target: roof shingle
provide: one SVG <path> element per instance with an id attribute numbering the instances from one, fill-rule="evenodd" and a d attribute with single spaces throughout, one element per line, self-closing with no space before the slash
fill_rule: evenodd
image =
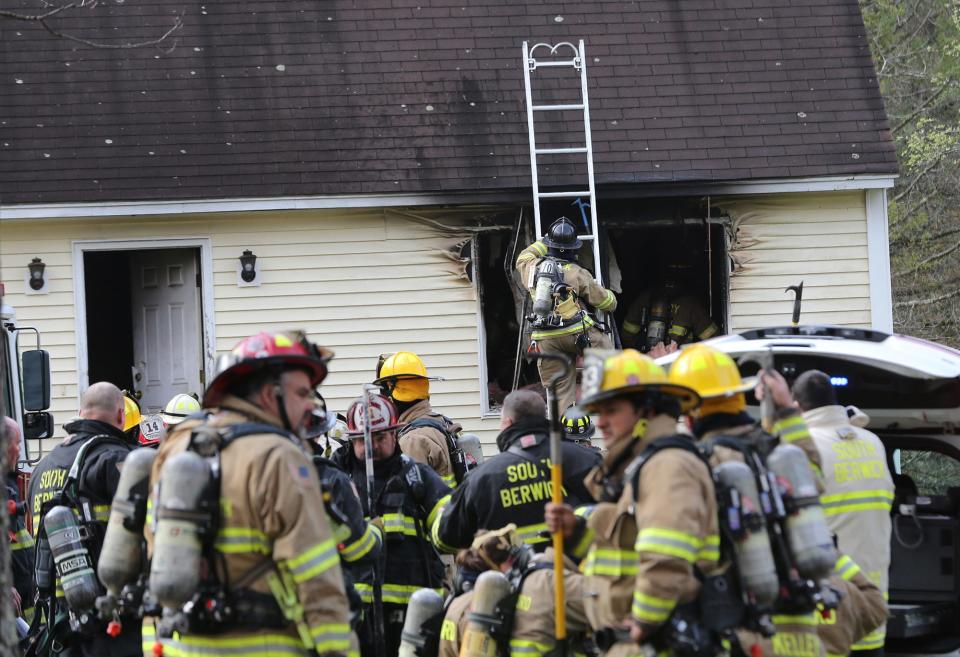
<path id="1" fill-rule="evenodd" d="M 565 2 L 498 0 L 344 0 L 237 0 L 204 5 L 171 0 L 101 5 L 57 25 L 88 38 L 134 40 L 154 37 L 182 11 L 184 27 L 163 46 L 123 50 L 92 49 L 48 36 L 38 25 L 0 21 L 0 200 L 3 204 L 366 193 L 408 193 L 465 190 L 506 190 L 530 186 L 520 43 L 586 40 L 597 184 L 603 184 L 896 173 L 896 157 L 856 0 L 811 0 L 798 7 L 790 0 L 640 0 Z M 573 170 L 554 161 L 549 171 L 567 176 Z M 12 5 L 35 10 L 36 0 L 13 0 Z"/>

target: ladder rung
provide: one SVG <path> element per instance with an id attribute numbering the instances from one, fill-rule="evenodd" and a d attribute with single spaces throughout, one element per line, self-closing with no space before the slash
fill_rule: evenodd
<path id="1" fill-rule="evenodd" d="M 578 60 L 576 59 L 557 61 L 548 61 L 540 62 L 531 58 L 529 62 L 533 69 L 544 67 L 551 67 L 570 66 L 578 68 Z"/>
<path id="2" fill-rule="evenodd" d="M 584 105 L 582 104 L 569 104 L 547 105 L 536 105 L 532 106 L 532 110 L 537 111 L 552 111 L 575 110 L 580 110 L 584 109 Z"/>
<path id="3" fill-rule="evenodd" d="M 536 149 L 536 154 L 558 154 L 581 153 L 585 153 L 589 150 L 585 147 L 575 147 L 571 148 L 562 148 L 540 149 Z"/>
<path id="4" fill-rule="evenodd" d="M 573 198 L 578 197 L 591 196 L 589 189 L 584 191 L 549 192 L 538 192 L 537 196 L 541 198 Z"/>
<path id="5" fill-rule="evenodd" d="M 586 241 L 590 241 L 594 240 L 594 235 L 590 234 L 584 234 L 582 235 L 578 235 L 578 237 L 582 240 Z"/>

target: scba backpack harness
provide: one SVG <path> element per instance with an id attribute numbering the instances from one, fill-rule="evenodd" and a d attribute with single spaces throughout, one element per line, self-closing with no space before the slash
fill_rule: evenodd
<path id="1" fill-rule="evenodd" d="M 154 521 L 155 544 L 150 574 L 150 593 L 163 608 L 163 616 L 156 624 L 157 638 L 169 638 L 176 632 L 187 634 L 217 634 L 233 630 L 285 629 L 295 624 L 306 651 L 312 652 L 314 643 L 304 617 L 291 574 L 277 564 L 268 556 L 233 581 L 227 581 L 224 555 L 214 547 L 220 529 L 221 453 L 236 441 L 253 435 L 276 434 L 296 443 L 293 435 L 273 425 L 249 422 L 221 428 L 203 424 L 193 427 L 187 449 L 171 458 L 165 465 L 159 486 L 158 505 Z M 185 485 L 194 485 L 194 495 L 188 497 L 192 504 L 166 505 L 165 487 L 173 487 L 181 497 Z M 247 587 L 265 575 L 271 594 L 255 591 Z"/>

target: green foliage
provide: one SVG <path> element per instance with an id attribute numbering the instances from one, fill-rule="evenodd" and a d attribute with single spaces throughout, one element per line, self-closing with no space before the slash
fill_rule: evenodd
<path id="1" fill-rule="evenodd" d="M 889 210 L 895 329 L 899 332 L 913 334 L 960 347 L 960 3 L 956 0 L 862 0 L 861 5 L 877 69 L 879 82 L 899 153 L 901 172 L 890 199 Z"/>

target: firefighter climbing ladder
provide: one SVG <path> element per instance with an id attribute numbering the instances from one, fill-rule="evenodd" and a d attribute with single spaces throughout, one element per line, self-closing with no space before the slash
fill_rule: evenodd
<path id="1" fill-rule="evenodd" d="M 528 48 L 528 41 L 523 43 L 523 62 L 533 195 L 533 201 L 536 237 L 543 235 L 541 222 L 540 203 L 542 199 L 561 198 L 580 199 L 589 203 L 590 215 L 590 232 L 579 235 L 582 240 L 591 242 L 596 280 L 603 286 L 599 246 L 592 143 L 585 59 L 584 40 L 579 40 L 578 47 L 569 42 L 563 42 L 552 45 L 540 42 Z M 560 112 L 582 110 L 584 146 L 560 148 L 537 148 L 534 117 L 538 112 Z M 539 185 L 538 166 L 538 155 L 582 154 L 586 156 L 587 172 L 586 190 L 581 187 L 568 190 L 542 192 Z M 538 69 L 546 67 L 570 67 L 580 74 L 580 103 L 568 104 L 544 104 L 534 105 L 531 79 Z M 572 59 L 560 59 L 568 50 L 572 52 Z M 535 56 L 539 50 L 544 54 L 539 62 Z"/>

